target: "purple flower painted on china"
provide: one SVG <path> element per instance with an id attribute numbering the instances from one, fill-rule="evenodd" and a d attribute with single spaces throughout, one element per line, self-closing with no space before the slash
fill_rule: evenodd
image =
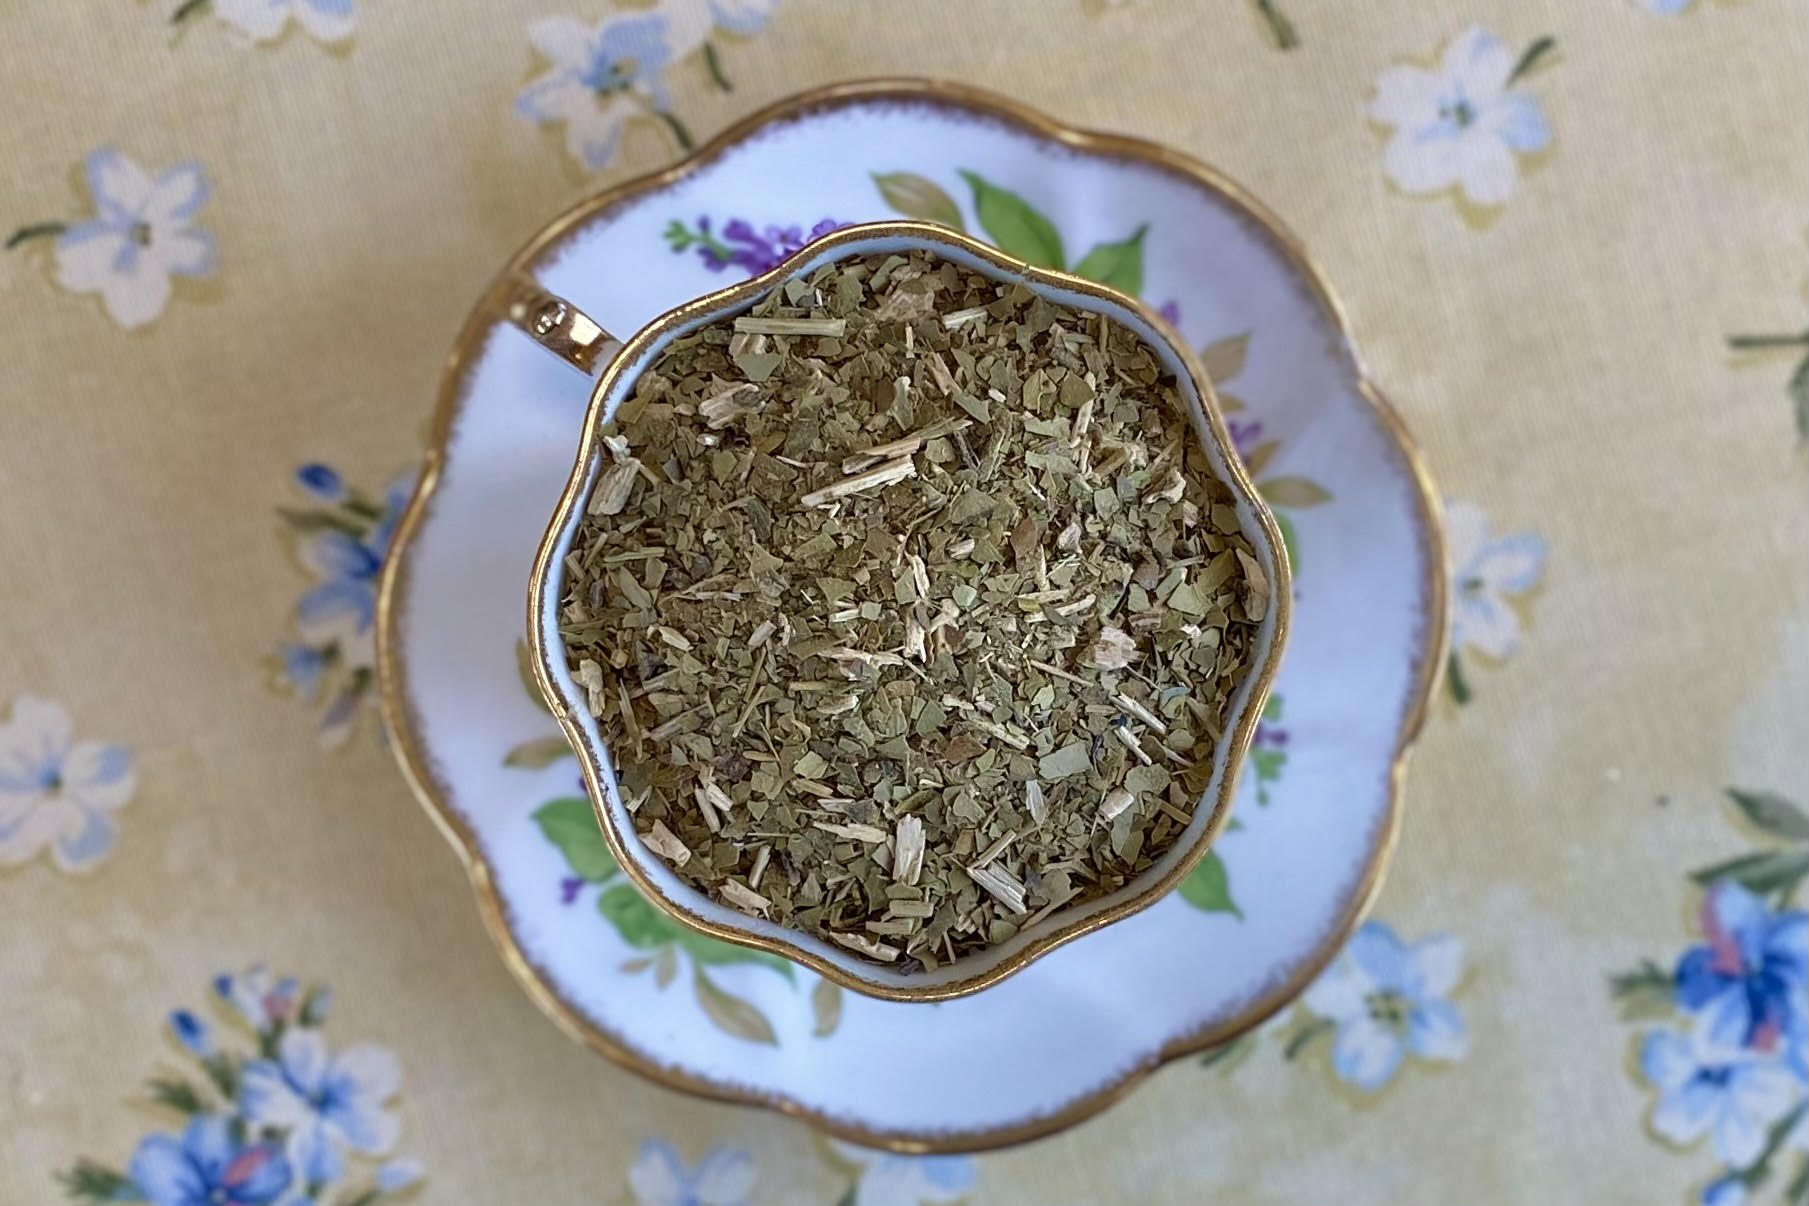
<path id="1" fill-rule="evenodd" d="M 1260 420 L 1241 421 L 1236 419 L 1227 419 L 1227 427 L 1239 457 L 1247 459 L 1260 442 L 1263 434 L 1264 426 Z"/>
<path id="2" fill-rule="evenodd" d="M 702 263 L 713 271 L 722 271 L 734 265 L 749 275 L 757 275 L 772 268 L 810 242 L 846 224 L 831 218 L 823 218 L 806 232 L 801 226 L 769 225 L 759 229 L 743 218 L 732 218 L 717 234 L 709 217 L 700 215 L 693 228 L 674 218 L 663 234 L 674 253 L 695 249 Z"/>

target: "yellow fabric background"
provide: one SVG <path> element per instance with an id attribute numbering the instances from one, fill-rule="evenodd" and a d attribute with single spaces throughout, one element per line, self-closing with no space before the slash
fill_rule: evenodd
<path id="1" fill-rule="evenodd" d="M 785 0 L 762 34 L 723 42 L 733 93 L 713 89 L 695 60 L 670 71 L 675 109 L 701 138 L 765 101 L 838 78 L 931 74 L 993 87 L 1068 122 L 1160 139 L 1215 164 L 1281 213 L 1334 281 L 1374 376 L 1401 409 L 1446 494 L 1483 503 L 1499 529 L 1540 531 L 1550 551 L 1523 648 L 1460 710 L 1442 697 L 1410 772 L 1405 833 L 1378 910 L 1405 935 L 1451 931 L 1466 941 L 1467 1059 L 1414 1069 L 1367 1101 L 1270 1052 L 1228 1070 L 1175 1065 L 1098 1119 L 1052 1141 L 979 1159 L 976 1203 L 1680 1202 L 1714 1165 L 1707 1152 L 1669 1153 L 1642 1129 L 1651 1094 L 1630 1074 L 1633 1028 L 1617 1020 L 1605 976 L 1686 940 L 1687 870 L 1753 848 L 1722 803 L 1722 787 L 1748 783 L 1809 800 L 1809 531 L 1804 464 L 1784 390 L 1791 359 L 1731 355 L 1725 334 L 1804 327 L 1809 146 L 1809 21 L 1795 0 L 1701 1 L 1667 19 L 1626 0 L 1370 0 L 1359 6 L 1286 2 L 1304 45 L 1282 53 L 1242 3 Z M 39 862 L 1 872 L 0 1201 L 53 1201 L 55 1172 L 83 1155 L 121 1159 L 157 1120 L 135 1087 L 175 1054 L 159 1027 L 217 971 L 260 961 L 332 982 L 336 1041 L 379 1041 L 404 1063 L 405 1148 L 428 1166 L 423 1202 L 614 1202 L 643 1136 L 665 1135 L 692 1161 L 717 1143 L 749 1147 L 761 1166 L 753 1202 L 833 1202 L 847 1186 L 803 1127 L 764 1113 L 704 1104 L 652 1086 L 573 1047 L 521 995 L 480 926 L 461 867 L 407 791 L 369 716 L 346 749 L 323 754 L 299 705 L 269 690 L 262 664 L 298 593 L 272 517 L 294 464 L 320 458 L 373 486 L 414 460 L 449 341 L 497 265 L 548 217 L 601 185 L 667 164 L 675 151 L 657 124 L 636 124 L 606 172 L 588 175 L 510 109 L 534 62 L 522 29 L 557 4 L 360 2 L 355 39 L 326 50 L 299 33 L 254 50 L 207 21 L 173 34 L 158 3 L 12 6 L 0 19 L 2 226 L 87 212 L 76 169 L 89 149 L 113 143 L 151 168 L 199 158 L 215 190 L 201 218 L 221 249 L 214 275 L 184 282 L 158 321 L 130 334 L 52 282 L 41 248 L 0 257 L 0 700 L 24 690 L 64 701 L 80 731 L 132 745 L 140 783 L 108 862 L 84 877 Z M 1474 23 L 1518 46 L 1552 33 L 1559 47 L 1534 84 L 1555 138 L 1481 230 L 1446 199 L 1410 199 L 1388 185 L 1365 107 L 1382 70 L 1419 59 Z M 590 23 L 612 11 L 604 0 L 565 9 Z"/>

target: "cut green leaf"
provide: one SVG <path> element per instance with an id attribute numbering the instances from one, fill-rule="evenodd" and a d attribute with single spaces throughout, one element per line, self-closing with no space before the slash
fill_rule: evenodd
<path id="1" fill-rule="evenodd" d="M 1212 384 L 1216 386 L 1239 375 L 1243 369 L 1251 336 L 1248 331 L 1237 335 L 1216 341 L 1200 350 L 1199 358 Z"/>
<path id="2" fill-rule="evenodd" d="M 712 981 L 700 966 L 694 970 L 694 984 L 698 1003 L 712 1023 L 727 1034 L 752 1042 L 778 1046 L 776 1033 L 767 1018 L 752 1003 L 724 991 Z"/>
<path id="3" fill-rule="evenodd" d="M 1226 869 L 1217 852 L 1209 852 L 1201 862 L 1181 885 L 1179 892 L 1187 902 L 1204 911 L 1226 913 L 1242 918 L 1241 912 L 1231 897 Z"/>
<path id="4" fill-rule="evenodd" d="M 1258 489 L 1265 501 L 1272 507 L 1277 506 L 1301 508 L 1320 505 L 1331 500 L 1329 492 L 1305 477 L 1284 476 L 1264 480 L 1258 483 Z"/>
<path id="5" fill-rule="evenodd" d="M 1143 270 L 1144 264 L 1143 241 L 1148 229 L 1147 223 L 1138 228 L 1128 239 L 1115 243 L 1103 243 L 1096 246 L 1074 266 L 1074 274 L 1116 288 L 1134 296 L 1140 294 L 1143 286 Z"/>
<path id="6" fill-rule="evenodd" d="M 1031 265 L 1061 270 L 1066 266 L 1065 254 L 1059 232 L 1047 218 L 1016 193 L 994 186 L 973 172 L 961 171 L 961 175 L 969 184 L 973 193 L 974 206 L 981 226 L 999 249 Z"/>
<path id="7" fill-rule="evenodd" d="M 564 797 L 548 801 L 533 814 L 543 833 L 564 855 L 574 875 L 588 882 L 602 882 L 616 875 L 619 868 L 605 841 L 589 800 L 581 797 Z"/>
<path id="8" fill-rule="evenodd" d="M 906 216 L 939 223 L 957 230 L 965 230 L 964 222 L 958 206 L 949 194 L 933 181 L 921 175 L 908 172 L 874 173 L 872 177 L 885 203 L 893 210 Z"/>
<path id="9" fill-rule="evenodd" d="M 1809 850 L 1780 850 L 1744 856 L 1699 869 L 1690 873 L 1693 881 L 1706 886 L 1723 879 L 1731 879 L 1758 895 L 1768 895 L 1775 892 L 1786 896 L 1793 892 L 1809 872 Z"/>
<path id="10" fill-rule="evenodd" d="M 550 736 L 524 742 L 514 747 L 505 756 L 503 765 L 520 769 L 541 769 L 573 754 L 569 744 L 563 736 Z"/>
<path id="11" fill-rule="evenodd" d="M 1789 840 L 1809 841 L 1809 816 L 1799 806 L 1777 793 L 1729 788 L 1726 793 L 1750 822 L 1766 832 Z"/>
<path id="12" fill-rule="evenodd" d="M 811 1001 L 814 1022 L 812 1035 L 821 1038 L 831 1036 L 840 1025 L 843 1008 L 843 989 L 827 979 L 820 979 L 812 991 Z"/>

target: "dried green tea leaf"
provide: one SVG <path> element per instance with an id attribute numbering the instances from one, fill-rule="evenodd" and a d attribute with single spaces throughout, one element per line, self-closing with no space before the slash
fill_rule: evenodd
<path id="1" fill-rule="evenodd" d="M 1089 741 L 1077 740 L 1041 757 L 1038 763 L 1038 773 L 1044 779 L 1057 780 L 1089 772 L 1093 769 Z"/>

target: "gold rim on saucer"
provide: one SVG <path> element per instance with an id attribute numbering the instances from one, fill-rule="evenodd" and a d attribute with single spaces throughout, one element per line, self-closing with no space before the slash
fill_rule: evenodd
<path id="1" fill-rule="evenodd" d="M 963 84 L 929 79 L 898 78 L 846 82 L 798 92 L 738 121 L 674 166 L 611 187 L 577 204 L 542 228 L 509 261 L 467 318 L 450 353 L 439 389 L 418 484 L 396 530 L 380 581 L 376 626 L 380 706 L 399 763 L 417 799 L 464 861 L 477 898 L 479 912 L 509 969 L 533 1002 L 573 1039 L 661 1085 L 717 1101 L 766 1107 L 856 1144 L 910 1154 L 945 1154 L 1000 1148 L 1040 1138 L 1075 1125 L 1117 1102 L 1162 1065 L 1232 1039 L 1254 1028 L 1300 994 L 1334 957 L 1376 898 L 1400 831 L 1402 786 L 1411 749 L 1423 728 L 1442 669 L 1448 633 L 1448 575 L 1442 513 L 1431 477 L 1402 419 L 1367 375 L 1351 341 L 1348 322 L 1325 277 L 1298 239 L 1265 206 L 1215 169 L 1171 148 L 1139 138 L 1070 128 L 1008 98 Z M 1312 953 L 1286 977 L 1230 1016 L 1171 1039 L 1114 1081 L 1066 1103 L 1058 1110 L 1004 1126 L 929 1133 L 872 1129 L 805 1105 L 791 1097 L 722 1083 L 649 1059 L 588 1019 L 525 954 L 512 933 L 489 867 L 467 822 L 450 807 L 444 778 L 423 744 L 405 688 L 408 670 L 395 635 L 406 620 L 396 602 L 409 573 L 407 552 L 427 514 L 459 413 L 463 381 L 490 328 L 507 319 L 512 283 L 532 274 L 582 223 L 684 179 L 762 129 L 821 113 L 879 102 L 916 105 L 984 116 L 1026 134 L 1093 154 L 1152 166 L 1221 197 L 1242 212 L 1288 261 L 1328 315 L 1348 357 L 1356 390 L 1391 439 L 1417 487 L 1419 549 L 1430 569 L 1421 591 L 1420 655 L 1410 696 L 1399 725 L 1390 768 L 1388 807 L 1370 857 L 1343 913 L 1319 937 Z"/>

